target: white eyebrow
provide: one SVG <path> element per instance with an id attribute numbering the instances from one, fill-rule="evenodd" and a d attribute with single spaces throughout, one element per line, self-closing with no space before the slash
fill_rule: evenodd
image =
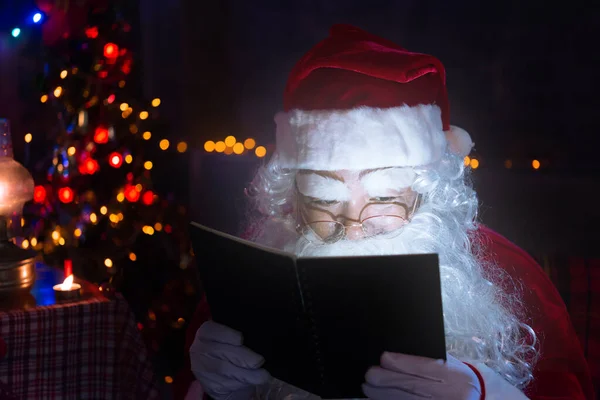
<path id="1" fill-rule="evenodd" d="M 407 168 L 387 168 L 372 171 L 366 174 L 361 178 L 361 182 L 364 188 L 370 196 L 379 196 L 389 194 L 389 189 L 398 190 L 411 187 L 414 182 L 416 175 L 413 169 Z"/>
<path id="2" fill-rule="evenodd" d="M 343 182 L 329 177 L 325 177 L 314 173 L 308 174 L 298 174 L 296 178 L 297 187 L 300 193 L 306 196 L 324 200 L 349 201 L 350 197 L 350 190 Z"/>

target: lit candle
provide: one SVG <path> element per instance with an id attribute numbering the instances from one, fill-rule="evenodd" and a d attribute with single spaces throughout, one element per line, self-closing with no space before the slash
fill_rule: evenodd
<path id="1" fill-rule="evenodd" d="M 79 298 L 81 290 L 81 285 L 73 282 L 74 278 L 72 274 L 71 274 L 64 280 L 62 284 L 58 284 L 53 286 L 55 296 L 57 300 L 71 300 Z"/>

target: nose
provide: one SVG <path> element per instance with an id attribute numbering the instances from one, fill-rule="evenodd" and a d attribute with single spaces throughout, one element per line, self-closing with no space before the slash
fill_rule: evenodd
<path id="1" fill-rule="evenodd" d="M 358 197 L 350 201 L 347 205 L 343 215 L 344 219 L 345 233 L 346 239 L 351 240 L 360 240 L 366 238 L 360 222 L 360 215 L 365 203 L 363 199 Z"/>
<path id="2" fill-rule="evenodd" d="M 345 225 L 345 231 L 346 239 L 349 240 L 360 240 L 365 238 L 365 235 L 361 225 L 360 222 L 354 222 L 348 221 Z"/>

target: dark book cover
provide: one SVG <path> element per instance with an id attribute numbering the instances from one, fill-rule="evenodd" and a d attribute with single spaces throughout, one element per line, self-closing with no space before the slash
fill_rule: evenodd
<path id="1" fill-rule="evenodd" d="M 387 256 L 300 258 L 192 223 L 190 229 L 200 275 L 214 320 L 243 333 L 245 345 L 265 357 L 265 368 L 276 378 L 325 398 L 364 398 L 361 388 L 367 368 L 379 364 L 380 355 L 385 351 L 442 359 L 446 356 L 438 257 L 434 254 Z"/>

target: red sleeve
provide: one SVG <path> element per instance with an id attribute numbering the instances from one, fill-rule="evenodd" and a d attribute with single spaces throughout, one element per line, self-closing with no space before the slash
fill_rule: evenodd
<path id="1" fill-rule="evenodd" d="M 184 351 L 185 357 L 185 364 L 174 380 L 173 387 L 173 395 L 175 400 L 184 399 L 190 385 L 195 379 L 195 378 L 191 370 L 191 365 L 189 357 L 189 350 L 194 340 L 197 331 L 202 324 L 211 318 L 210 310 L 205 296 L 203 296 L 186 331 L 185 347 Z"/>
<path id="2" fill-rule="evenodd" d="M 525 389 L 525 393 L 531 400 L 552 400 L 565 399 L 573 400 L 594 398 L 594 391 L 590 371 L 563 300 L 547 275 L 531 256 L 500 235 L 482 226 L 479 231 L 486 251 L 515 281 L 519 282 L 523 290 L 523 303 L 530 319 L 528 323 L 536 333 L 539 343 L 540 358 L 533 371 L 534 381 Z"/>

